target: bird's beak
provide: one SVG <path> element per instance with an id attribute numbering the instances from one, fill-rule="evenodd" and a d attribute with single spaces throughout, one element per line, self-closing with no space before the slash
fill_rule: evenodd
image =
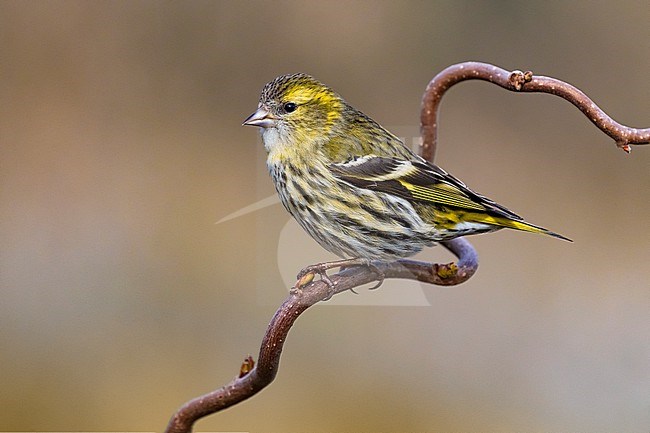
<path id="1" fill-rule="evenodd" d="M 276 125 L 277 118 L 270 113 L 263 105 L 260 105 L 258 109 L 247 118 L 245 120 L 241 126 L 256 126 L 266 128 L 272 127 Z"/>

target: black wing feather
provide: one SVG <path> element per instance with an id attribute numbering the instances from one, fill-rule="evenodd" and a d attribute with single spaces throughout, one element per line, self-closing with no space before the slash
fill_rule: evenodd
<path id="1" fill-rule="evenodd" d="M 351 160 L 345 163 L 334 164 L 330 165 L 331 172 L 342 181 L 356 187 L 391 194 L 413 202 L 428 203 L 455 208 L 477 211 L 500 216 L 519 221 L 524 221 L 521 217 L 506 208 L 468 188 L 464 183 L 442 169 L 423 160 L 403 160 L 399 159 L 373 156 L 369 156 Z"/>

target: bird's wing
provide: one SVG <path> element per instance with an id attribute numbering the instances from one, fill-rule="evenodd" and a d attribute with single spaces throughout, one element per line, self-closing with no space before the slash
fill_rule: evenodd
<path id="1" fill-rule="evenodd" d="M 506 208 L 468 188 L 464 183 L 440 168 L 428 163 L 424 160 L 409 160 L 381 157 L 371 155 L 350 160 L 344 163 L 330 164 L 329 169 L 339 180 L 355 187 L 378 191 L 394 195 L 413 202 L 451 207 L 471 211 L 484 212 L 501 216 L 514 220 L 524 220 Z"/>

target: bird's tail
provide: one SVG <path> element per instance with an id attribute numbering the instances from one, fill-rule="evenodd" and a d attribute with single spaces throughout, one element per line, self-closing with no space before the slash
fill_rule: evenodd
<path id="1" fill-rule="evenodd" d="M 522 220 L 521 221 L 509 219 L 504 217 L 489 216 L 489 221 L 483 221 L 489 224 L 528 232 L 535 233 L 543 234 L 555 237 L 566 241 L 573 242 L 572 240 L 560 234 L 551 231 L 542 227 L 531 224 Z"/>

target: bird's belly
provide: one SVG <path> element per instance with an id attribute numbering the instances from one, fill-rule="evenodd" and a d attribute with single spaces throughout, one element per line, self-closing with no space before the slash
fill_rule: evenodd
<path id="1" fill-rule="evenodd" d="M 301 176 L 298 180 L 286 175 L 275 185 L 282 203 L 306 232 L 327 250 L 343 258 L 360 257 L 372 260 L 392 260 L 411 256 L 420 251 L 423 247 L 432 245 L 435 241 L 429 236 L 422 235 L 425 224 L 406 200 L 380 193 L 354 188 L 349 188 L 334 181 L 328 185 L 326 180 Z"/>

